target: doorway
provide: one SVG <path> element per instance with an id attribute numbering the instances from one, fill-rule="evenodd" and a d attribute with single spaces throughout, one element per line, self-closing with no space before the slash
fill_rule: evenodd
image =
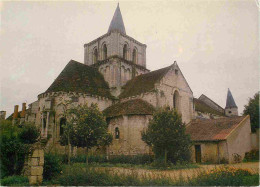
<path id="1" fill-rule="evenodd" d="M 201 163 L 201 145 L 195 145 L 195 153 L 196 163 Z"/>

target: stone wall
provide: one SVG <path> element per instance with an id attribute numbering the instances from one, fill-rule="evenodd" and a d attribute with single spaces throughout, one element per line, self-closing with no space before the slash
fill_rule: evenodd
<path id="1" fill-rule="evenodd" d="M 128 155 L 147 154 L 151 153 L 149 151 L 149 147 L 142 141 L 141 136 L 141 131 L 148 127 L 149 119 L 152 117 L 149 115 L 131 115 L 129 116 L 124 116 L 112 118 L 109 123 L 109 127 L 108 128 L 109 132 L 113 135 L 113 139 L 112 144 L 108 147 L 107 151 L 108 155 L 123 155 L 121 154 Z M 118 128 L 119 132 L 119 138 L 116 138 L 116 128 Z"/>
<path id="2" fill-rule="evenodd" d="M 121 33 L 117 32 L 112 32 L 104 35 L 84 45 L 84 63 L 87 65 L 91 65 L 94 63 L 93 60 L 93 53 L 94 49 L 98 49 L 98 60 L 104 60 L 104 57 L 102 49 L 103 45 L 106 44 L 107 48 L 107 57 L 118 55 L 118 56 L 123 58 L 123 48 L 126 43 L 127 47 L 127 51 L 126 60 L 132 61 L 133 57 L 132 54 L 134 49 L 138 50 L 137 51 L 137 64 L 146 67 L 146 45 L 145 45 L 126 35 L 122 35 Z"/>
<path id="3" fill-rule="evenodd" d="M 237 154 L 241 156 L 241 159 L 243 159 L 245 155 L 245 153 L 250 151 L 251 149 L 251 133 L 250 120 L 249 116 L 247 116 L 233 132 L 227 137 L 228 149 L 229 156 L 229 160 L 232 164 L 235 160 L 234 159 L 234 154 Z"/>
<path id="4" fill-rule="evenodd" d="M 28 155 L 28 156 L 25 162 L 24 169 L 24 175 L 27 176 L 28 176 L 29 182 L 30 185 L 34 185 L 41 184 L 43 179 L 43 175 L 44 157 L 44 152 L 40 145 L 38 144 L 36 144 L 32 150 L 32 153 Z"/>

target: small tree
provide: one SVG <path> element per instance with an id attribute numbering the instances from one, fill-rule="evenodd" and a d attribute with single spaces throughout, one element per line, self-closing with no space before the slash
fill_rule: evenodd
<path id="1" fill-rule="evenodd" d="M 62 138 L 64 140 L 71 143 L 71 145 L 79 147 L 86 148 L 86 155 L 87 157 L 86 162 L 88 165 L 88 152 L 92 147 L 109 145 L 112 141 L 112 135 L 107 132 L 108 126 L 103 115 L 99 110 L 96 104 L 91 104 L 90 108 L 87 104 L 83 105 L 80 105 L 74 108 L 69 109 L 68 118 L 68 127 L 64 129 L 64 134 Z"/>
<path id="2" fill-rule="evenodd" d="M 189 135 L 185 134 L 185 126 L 182 122 L 182 118 L 178 114 L 176 110 L 171 110 L 167 108 L 162 108 L 157 111 L 153 114 L 153 118 L 150 122 L 148 126 L 147 130 L 142 132 L 142 139 L 147 145 L 151 146 L 154 153 L 155 153 L 156 159 L 164 158 L 165 166 L 169 160 L 174 163 L 180 161 L 189 160 L 190 156 L 190 151 L 191 141 Z"/>
<path id="3" fill-rule="evenodd" d="M 259 92 L 255 94 L 253 98 L 249 98 L 249 100 L 248 104 L 244 106 L 243 116 L 244 115 L 250 115 L 251 128 L 252 132 L 255 132 L 257 127 L 258 129 L 259 127 Z"/>

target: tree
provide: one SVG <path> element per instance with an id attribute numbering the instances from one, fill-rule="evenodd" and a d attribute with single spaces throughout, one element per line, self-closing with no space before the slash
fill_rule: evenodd
<path id="1" fill-rule="evenodd" d="M 87 156 L 86 162 L 88 165 L 88 152 L 92 147 L 99 146 L 104 146 L 109 145 L 112 141 L 112 136 L 107 130 L 108 126 L 103 115 L 99 110 L 96 104 L 92 104 L 89 107 L 86 103 L 85 105 L 79 105 L 76 107 L 69 109 L 67 120 L 67 128 L 64 129 L 64 133 L 62 139 L 66 142 L 70 142 L 72 146 L 83 147 L 81 148 L 86 148 L 86 152 Z"/>
<path id="2" fill-rule="evenodd" d="M 1 171 L 1 177 L 17 174 L 15 175 L 19 175 L 23 167 L 25 158 L 25 155 L 29 153 L 29 151 L 31 144 L 35 143 L 37 140 L 40 134 L 39 129 L 37 129 L 34 125 L 26 123 L 25 124 L 21 126 L 15 125 L 10 121 L 4 120 L 0 120 L 0 130 L 1 136 L 0 143 L 0 147 L 1 153 L 0 151 Z"/>
<path id="3" fill-rule="evenodd" d="M 244 106 L 243 115 L 250 115 L 251 128 L 252 132 L 255 132 L 257 127 L 258 129 L 259 127 L 259 92 L 257 92 L 254 96 L 253 98 L 249 98 L 249 100 L 248 104 Z"/>
<path id="4" fill-rule="evenodd" d="M 153 114 L 153 119 L 149 123 L 148 128 L 142 132 L 142 139 L 147 145 L 151 146 L 154 153 L 155 153 L 156 159 L 160 159 L 164 158 L 164 162 L 166 166 L 168 160 L 174 163 L 178 161 L 185 161 L 189 160 L 190 156 L 190 151 L 191 141 L 189 135 L 185 134 L 185 124 L 182 123 L 182 117 L 178 114 L 176 110 L 171 110 L 168 108 L 161 108 Z"/>

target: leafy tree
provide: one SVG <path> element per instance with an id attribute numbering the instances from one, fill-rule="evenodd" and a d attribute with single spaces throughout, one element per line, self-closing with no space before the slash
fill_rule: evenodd
<path id="1" fill-rule="evenodd" d="M 34 126 L 30 124 L 25 123 L 25 124 L 21 126 L 13 125 L 11 121 L 4 120 L 0 120 L 0 128 L 1 136 L 0 145 L 1 153 L 0 151 L 1 169 L 1 177 L 7 176 L 15 174 L 19 175 L 23 167 L 24 163 L 25 155 L 28 154 L 29 149 L 31 144 L 35 142 L 37 142 L 36 141 L 40 134 L 39 130 Z"/>
<path id="2" fill-rule="evenodd" d="M 180 161 L 188 161 L 190 158 L 190 151 L 191 141 L 189 135 L 185 134 L 185 124 L 182 123 L 182 117 L 178 114 L 176 110 L 171 110 L 168 108 L 161 108 L 153 114 L 153 119 L 149 123 L 148 128 L 142 132 L 142 139 L 147 145 L 151 146 L 153 151 L 155 154 L 157 160 L 164 158 L 164 164 L 166 165 L 168 160 L 174 163 Z"/>
<path id="3" fill-rule="evenodd" d="M 251 128 L 252 132 L 255 132 L 257 127 L 258 129 L 259 127 L 259 92 L 255 94 L 253 98 L 249 98 L 249 100 L 248 104 L 244 106 L 243 115 L 250 115 Z"/>
<path id="4" fill-rule="evenodd" d="M 109 145 L 112 141 L 112 136 L 107 130 L 108 126 L 103 115 L 99 110 L 96 104 L 92 104 L 89 107 L 86 103 L 85 105 L 79 105 L 76 107 L 69 109 L 68 111 L 66 127 L 64 128 L 64 132 L 61 138 L 64 145 L 69 143 L 73 146 L 81 147 L 86 149 L 87 158 L 86 161 L 88 165 L 88 150 L 96 146 L 104 146 Z"/>

